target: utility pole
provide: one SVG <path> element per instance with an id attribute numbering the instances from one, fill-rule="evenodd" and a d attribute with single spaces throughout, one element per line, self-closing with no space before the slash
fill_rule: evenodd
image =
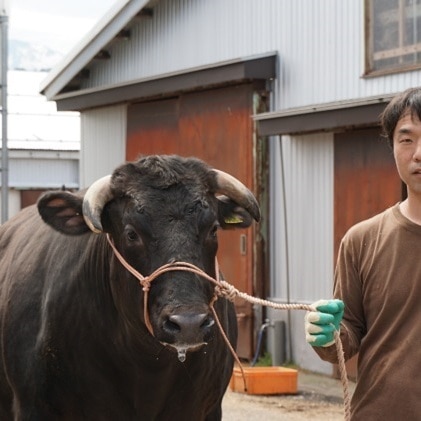
<path id="1" fill-rule="evenodd" d="M 8 147 L 7 126 L 7 82 L 8 60 L 8 18 L 5 5 L 6 0 L 1 0 L 0 3 L 1 10 L 0 21 L 1 46 L 0 59 L 1 64 L 0 68 L 1 74 L 1 93 L 0 98 L 1 104 L 2 139 L 1 158 L 1 224 L 8 220 L 8 196 L 9 184 L 8 180 L 9 170 Z"/>

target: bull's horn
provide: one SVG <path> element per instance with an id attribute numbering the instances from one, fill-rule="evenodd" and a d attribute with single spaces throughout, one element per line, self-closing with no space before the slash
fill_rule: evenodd
<path id="1" fill-rule="evenodd" d="M 214 169 L 216 174 L 217 192 L 224 194 L 233 200 L 249 212 L 252 217 L 257 221 L 261 220 L 260 219 L 260 211 L 258 203 L 256 199 L 249 189 L 245 186 L 237 179 L 229 174 L 222 171 Z"/>
<path id="2" fill-rule="evenodd" d="M 108 175 L 95 181 L 88 189 L 85 194 L 83 201 L 83 216 L 87 225 L 93 232 L 98 233 L 102 232 L 103 228 L 101 222 L 101 217 L 102 211 L 106 203 L 110 201 L 112 197 L 112 194 L 110 186 L 111 175 Z"/>

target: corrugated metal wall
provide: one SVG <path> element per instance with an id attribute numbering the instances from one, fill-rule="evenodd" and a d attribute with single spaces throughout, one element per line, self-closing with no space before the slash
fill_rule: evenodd
<path id="1" fill-rule="evenodd" d="M 96 86 L 158 75 L 236 58 L 277 51 L 280 57 L 280 80 L 278 84 L 279 108 L 286 108 L 395 92 L 420 83 L 421 71 L 416 71 L 367 79 L 361 77 L 364 70 L 364 9 L 363 0 L 281 0 L 162 0 L 155 6 L 153 18 L 142 18 L 132 31 L 131 41 L 117 43 L 111 50 L 111 59 L 104 62 L 99 61 L 93 69 L 86 86 Z"/>
<path id="2" fill-rule="evenodd" d="M 309 136 L 291 137 L 283 137 L 285 174 L 287 202 L 287 216 L 290 268 L 290 296 L 293 301 L 304 302 L 311 297 L 323 297 L 331 295 L 331 286 L 333 263 L 332 259 L 333 253 L 333 166 L 334 162 L 333 149 L 333 135 L 324 133 Z"/>
<path id="3" fill-rule="evenodd" d="M 10 181 L 9 186 L 18 189 L 59 189 L 63 186 L 68 189 L 75 189 L 79 187 L 78 172 L 78 154 L 75 154 L 74 158 L 58 158 L 53 156 L 49 158 L 39 158 L 35 159 L 32 157 L 16 159 L 10 159 L 9 172 Z"/>
<path id="4" fill-rule="evenodd" d="M 88 187 L 91 183 L 99 178 L 112 172 L 113 169 L 125 161 L 126 127 L 126 105 L 117 105 L 119 106 L 108 107 L 86 111 L 81 114 L 81 135 L 82 139 L 81 146 L 80 175 L 80 188 Z"/>
<path id="5" fill-rule="evenodd" d="M 334 150 L 333 135 L 328 133 L 303 136 L 275 138 L 271 139 L 271 157 L 273 170 L 271 176 L 271 225 L 272 229 L 271 258 L 271 282 L 272 300 L 283 303 L 311 303 L 320 298 L 331 296 L 333 283 L 333 209 L 333 192 Z M 268 311 L 268 316 L 271 321 L 284 320 L 287 326 L 287 341 L 286 346 L 288 357 L 303 367 L 317 371 L 332 372 L 331 365 L 322 363 L 305 341 L 303 311 L 292 311 L 289 316 L 285 311 Z M 291 341 L 293 355 L 289 355 Z"/>

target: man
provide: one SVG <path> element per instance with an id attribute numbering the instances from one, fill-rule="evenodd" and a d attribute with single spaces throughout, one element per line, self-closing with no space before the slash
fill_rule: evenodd
<path id="1" fill-rule="evenodd" d="M 421 88 L 414 88 L 397 95 L 387 106 L 381 117 L 382 128 L 392 147 L 396 166 L 401 179 L 406 184 L 408 196 L 404 201 L 367 220 L 358 223 L 348 231 L 341 242 L 335 274 L 334 291 L 335 300 L 324 300 L 313 303 L 318 312 L 308 312 L 305 318 L 306 338 L 321 358 L 332 363 L 337 362 L 333 331 L 339 327 L 346 360 L 358 353 L 358 378 L 351 404 L 352 421 L 392 420 L 421 421 L 421 301 Z"/>

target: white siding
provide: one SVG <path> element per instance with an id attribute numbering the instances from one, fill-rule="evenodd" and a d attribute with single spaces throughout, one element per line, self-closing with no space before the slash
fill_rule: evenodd
<path id="1" fill-rule="evenodd" d="M 271 254 L 271 282 L 272 300 L 279 302 L 304 303 L 309 304 L 321 298 L 328 298 L 332 296 L 333 278 L 333 179 L 334 147 L 332 134 L 325 133 L 305 136 L 282 137 L 282 159 L 280 141 L 276 138 L 271 139 L 271 195 L 272 199 L 271 212 L 272 242 L 270 246 Z M 284 320 L 287 325 L 287 341 L 286 346 L 288 357 L 301 366 L 312 370 L 332 374 L 331 364 L 322 363 L 305 341 L 303 319 L 304 315 L 302 311 L 291 311 L 289 317 L 286 311 L 274 311 L 268 310 L 270 320 Z M 289 343 L 292 343 L 293 355 L 289 355 Z M 285 178 L 285 197 L 284 192 L 283 177 Z M 272 339 L 269 332 L 269 347 Z M 285 209 L 284 196 L 287 204 Z"/>
<path id="2" fill-rule="evenodd" d="M 73 189 L 78 188 L 79 184 L 78 164 L 79 162 L 79 151 L 67 151 L 35 150 L 17 150 L 11 149 L 8 155 L 8 184 L 9 188 L 21 189 L 45 189 L 56 188 L 60 189 L 63 185 L 67 188 Z"/>
<path id="3" fill-rule="evenodd" d="M 126 105 L 118 105 L 120 106 L 108 107 L 82 112 L 81 117 L 81 135 L 82 139 L 81 146 L 80 175 L 80 187 L 84 188 L 88 186 L 97 179 L 103 176 L 111 173 L 114 168 L 124 162 L 125 158 L 126 128 Z"/>
<path id="4" fill-rule="evenodd" d="M 78 171 L 80 132 L 79 113 L 71 112 L 57 112 L 55 103 L 47 102 L 45 98 L 37 92 L 40 81 L 46 76 L 44 72 L 16 71 L 8 71 L 8 125 L 7 129 L 8 141 L 8 178 L 10 209 L 9 216 L 16 214 L 16 208 L 20 210 L 20 193 L 12 189 L 37 189 L 60 188 L 64 185 L 68 188 L 77 188 L 79 184 L 79 176 Z"/>
<path id="5" fill-rule="evenodd" d="M 59 189 L 64 186 L 68 189 L 76 189 L 79 187 L 78 170 L 78 154 L 75 154 L 74 159 L 63 159 L 56 157 L 43 159 L 27 157 L 29 158 L 11 159 L 9 162 L 9 187 L 20 189 Z"/>
<path id="6" fill-rule="evenodd" d="M 275 233 L 272 248 L 273 259 L 272 276 L 272 293 L 279 299 L 286 301 L 288 297 L 286 278 L 289 267 L 289 297 L 291 301 L 310 303 L 319 297 L 331 295 L 332 276 L 333 234 L 333 135 L 328 133 L 305 136 L 282 137 L 283 164 L 281 161 L 280 143 L 273 140 L 271 155 L 274 162 L 273 166 L 271 224 Z M 286 212 L 286 222 L 282 177 L 285 176 Z M 285 229 L 285 221 L 287 226 L 287 233 Z M 287 264 L 287 254 L 289 259 Z"/>
<path id="7" fill-rule="evenodd" d="M 110 49 L 112 59 L 97 63 L 91 70 L 91 77 L 87 82 L 86 87 L 106 85 L 165 74 L 236 58 L 277 51 L 280 58 L 280 72 L 277 86 L 279 101 L 277 108 L 281 109 L 396 92 L 408 87 L 421 84 L 421 71 L 417 71 L 366 79 L 361 77 L 364 70 L 364 11 L 363 0 L 227 0 L 162 0 L 155 6 L 153 18 L 143 18 L 132 30 L 131 41 L 117 43 Z"/>

